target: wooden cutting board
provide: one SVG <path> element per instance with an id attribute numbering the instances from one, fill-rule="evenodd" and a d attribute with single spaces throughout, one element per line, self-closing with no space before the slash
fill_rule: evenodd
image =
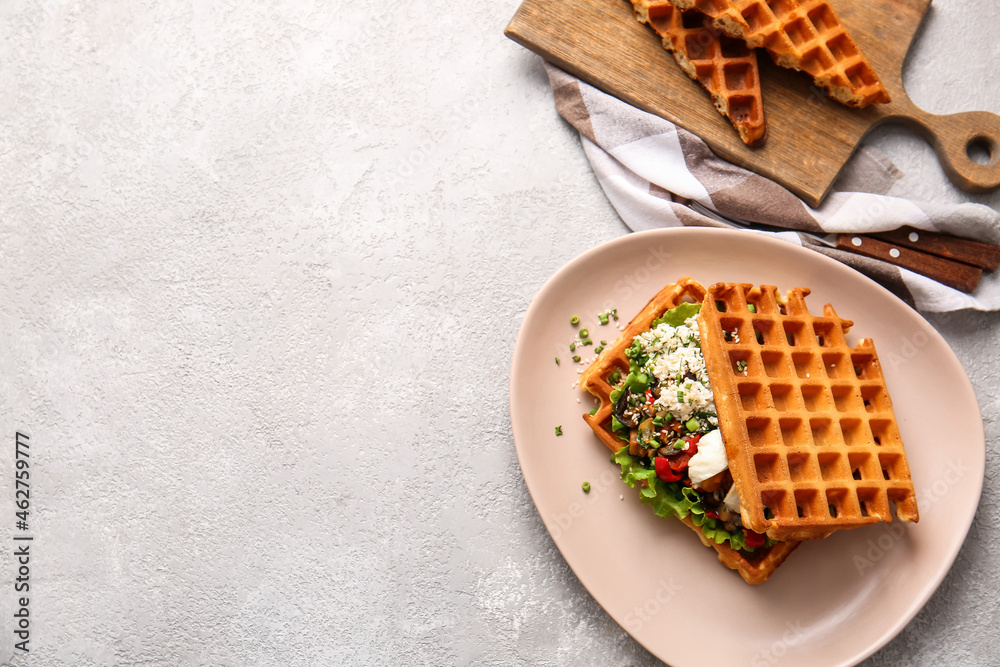
<path id="1" fill-rule="evenodd" d="M 946 173 L 959 188 L 978 193 L 1000 187 L 1000 115 L 979 111 L 945 115 L 932 115 L 916 107 L 908 97 L 902 83 L 902 65 L 915 34 L 929 6 L 931 0 L 835 0 L 833 5 L 878 73 L 894 101 L 858 110 L 839 105 L 813 86 L 809 75 L 776 67 L 764 51 L 758 51 L 768 134 L 765 144 L 759 148 L 746 148 L 728 121 L 716 112 L 706 91 L 682 72 L 651 29 L 635 20 L 629 0 L 524 0 L 504 32 L 508 37 L 591 84 L 638 107 L 665 118 L 701 136 L 720 156 L 779 182 L 815 207 L 822 201 L 835 178 L 865 135 L 874 127 L 886 121 L 903 122 L 925 137 L 932 145 Z M 970 149 L 988 157 L 982 165 L 969 157 Z"/>

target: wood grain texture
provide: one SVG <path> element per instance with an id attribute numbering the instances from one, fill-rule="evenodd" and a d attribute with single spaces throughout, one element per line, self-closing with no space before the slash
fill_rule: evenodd
<path id="1" fill-rule="evenodd" d="M 909 100 L 902 83 L 902 65 L 914 36 L 930 4 L 930 0 L 839 0 L 834 6 L 890 92 L 893 103 L 852 110 L 829 99 L 806 74 L 778 68 L 765 57 L 760 58 L 762 87 L 768 126 L 767 142 L 760 148 L 748 148 L 713 107 L 706 93 L 679 69 L 651 30 L 636 22 L 628 0 L 524 0 L 507 27 L 507 36 L 589 83 L 640 108 L 670 120 L 702 137 L 718 155 L 779 182 L 813 206 L 819 205 L 842 168 L 867 132 L 884 121 L 904 122 L 924 136 L 934 148 L 946 172 L 955 184 L 966 190 L 983 191 L 1000 187 L 1000 116 L 983 111 L 940 116 L 923 112 Z M 976 142 L 990 154 L 990 164 L 981 166 L 968 158 L 968 143 Z"/>
<path id="2" fill-rule="evenodd" d="M 870 236 L 843 234 L 837 236 L 836 246 L 840 249 L 885 261 L 920 274 L 965 293 L 972 293 L 982 278 L 982 269 L 961 262 L 953 261 L 905 247 L 901 245 L 888 243 Z"/>
<path id="3" fill-rule="evenodd" d="M 974 266 L 987 271 L 995 271 L 1000 265 L 1000 247 L 967 239 L 938 234 L 910 227 L 903 227 L 893 231 L 868 234 L 875 238 L 897 246 L 905 247 Z"/>

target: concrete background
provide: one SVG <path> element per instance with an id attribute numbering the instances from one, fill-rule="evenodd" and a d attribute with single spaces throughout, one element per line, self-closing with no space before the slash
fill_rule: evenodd
<path id="1" fill-rule="evenodd" d="M 541 524 L 520 475 L 509 426 L 507 379 L 519 319 L 543 282 L 569 258 L 627 232 L 597 185 L 573 131 L 555 114 L 541 62 L 501 35 L 517 0 L 465 4 L 430 0 L 381 7 L 345 2 L 10 1 L 0 6 L 0 387 L 2 518 L 0 522 L 0 662 L 13 656 L 13 447 L 15 430 L 31 436 L 31 653 L 14 657 L 17 665 L 659 665 L 605 614 L 569 570 Z M 987 429 L 987 480 L 980 511 L 955 567 L 919 617 L 865 666 L 996 665 L 1000 660 L 1000 521 L 996 491 L 999 315 L 964 312 L 930 318 L 954 347 L 976 386 Z M 938 0 L 905 71 L 912 98 L 929 111 L 1000 110 L 1000 16 L 987 0 Z M 920 198 L 1000 204 L 1000 194 L 969 196 L 949 186 L 928 146 L 901 128 L 884 128 L 868 139 L 905 171 L 907 186 Z"/>

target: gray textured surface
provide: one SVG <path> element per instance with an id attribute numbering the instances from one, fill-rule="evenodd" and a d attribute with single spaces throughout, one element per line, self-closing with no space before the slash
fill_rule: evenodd
<path id="1" fill-rule="evenodd" d="M 379 13 L 359 3 L 17 2 L 3 3 L 0 51 L 0 288 L 2 423 L 0 537 L 14 534 L 11 483 L 13 432 L 24 430 L 32 437 L 32 651 L 19 665 L 658 664 L 590 599 L 554 548 L 524 488 L 511 440 L 507 402 L 508 367 L 518 323 L 533 294 L 558 267 L 587 248 L 626 232 L 590 172 L 575 134 L 556 116 L 539 60 L 501 36 L 516 3 L 413 2 Z M 865 665 L 985 665 L 1000 662 L 997 458 L 999 316 L 963 313 L 933 318 L 971 374 L 988 428 L 987 485 L 979 515 L 954 569 L 917 620 Z M 986 0 L 939 1 L 906 72 L 914 99 L 933 112 L 1000 108 L 998 22 Z M 926 146 L 902 130 L 884 129 L 869 141 L 901 166 L 913 191 L 930 198 L 1000 203 L 1000 194 L 970 197 L 949 187 Z M 0 662 L 12 654 L 13 564 L 8 545 L 0 549 Z M 956 60 L 956 33 L 969 57 Z"/>

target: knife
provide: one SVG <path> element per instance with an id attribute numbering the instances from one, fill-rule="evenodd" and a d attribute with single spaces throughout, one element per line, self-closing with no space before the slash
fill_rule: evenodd
<path id="1" fill-rule="evenodd" d="M 921 251 L 974 266 L 990 272 L 996 269 L 1000 263 L 1000 247 L 976 241 L 918 229 L 911 227 L 903 227 L 897 230 L 868 234 L 870 236 L 894 245 Z"/>
<path id="2" fill-rule="evenodd" d="M 972 292 L 980 281 L 984 269 L 992 271 L 1000 262 L 1000 247 L 906 227 L 890 232 L 871 234 L 848 234 L 842 233 L 820 234 L 749 222 L 721 214 L 691 199 L 688 204 L 698 212 L 720 222 L 739 228 L 786 232 L 791 231 L 807 236 L 826 246 L 884 261 L 930 278 L 940 283 L 966 293 Z"/>

